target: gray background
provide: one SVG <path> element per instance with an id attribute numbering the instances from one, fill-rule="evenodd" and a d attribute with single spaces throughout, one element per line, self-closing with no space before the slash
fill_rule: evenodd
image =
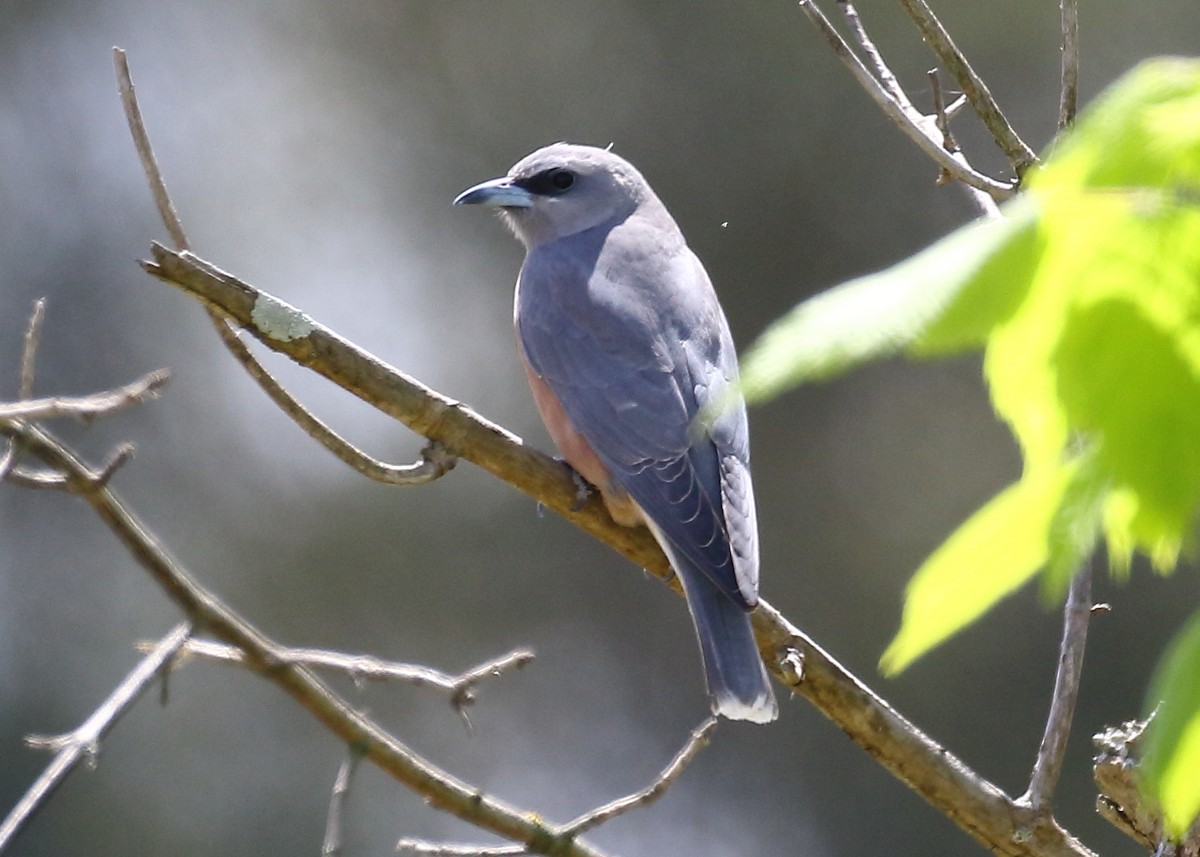
<path id="1" fill-rule="evenodd" d="M 617 556 L 469 464 L 428 488 L 393 491 L 358 478 L 290 425 L 221 350 L 199 306 L 136 269 L 151 240 L 162 237 L 116 99 L 109 46 L 126 46 L 160 160 L 197 252 L 304 309 L 355 342 L 547 449 L 513 351 L 509 301 L 521 251 L 492 216 L 449 207 L 454 194 L 551 140 L 615 144 L 653 183 L 710 269 L 741 345 L 803 296 L 903 257 L 971 216 L 961 192 L 934 187 L 935 170 L 868 102 L 792 2 L 333 2 L 0 2 L 0 398 L 15 394 L 21 330 L 34 297 L 49 298 L 37 392 L 92 392 L 166 365 L 175 377 L 163 400 L 70 436 L 95 456 L 128 438 L 139 451 L 115 485 L 183 564 L 259 626 L 287 643 L 361 651 L 457 670 L 521 644 L 537 649 L 537 663 L 483 688 L 471 735 L 433 692 L 386 686 L 347 691 L 418 751 L 496 795 L 560 821 L 647 782 L 705 712 L 698 657 L 683 604 Z M 767 597 L 950 749 L 1013 794 L 1024 790 L 1052 682 L 1059 618 L 1025 590 L 895 681 L 879 678 L 874 664 L 896 627 L 907 576 L 956 524 L 1020 472 L 1016 449 L 989 407 L 974 356 L 936 364 L 885 363 L 791 395 L 751 413 Z M 271 686 L 231 668 L 195 663 L 173 677 L 169 706 L 142 703 L 106 741 L 97 771 L 79 771 L 12 849 L 12 854 L 317 854 L 340 745 Z M 605 826 L 594 841 L 622 855 L 972 853 L 977 846 L 883 771 L 801 700 L 792 700 L 771 728 L 722 723 L 715 742 L 658 805 Z M 0 808 L 11 807 L 47 759 L 21 746 L 22 735 L 74 727 L 136 661 L 132 641 L 161 635 L 179 616 L 79 501 L 0 485 Z M 1065 825 L 1108 854 L 1136 851 L 1091 812 L 1088 735 L 1138 712 L 1148 669 L 1198 595 L 1193 572 L 1159 580 L 1138 566 L 1132 586 L 1099 586 L 1116 611 L 1095 622 L 1075 734 L 1058 803 Z M 1045 147 L 1057 114 L 1057 3 L 942 1 L 936 6 L 1032 146 Z M 1145 55 L 1196 51 L 1200 9 L 1195 0 L 1096 0 L 1081 5 L 1084 101 Z M 350 801 L 346 854 L 388 854 L 397 837 L 483 838 L 365 767 Z M 349 436 L 395 461 L 414 457 L 421 441 L 338 391 L 271 357 L 267 362 Z M 860 10 L 919 103 L 929 104 L 924 72 L 934 62 L 894 3 L 866 0 Z M 984 169 L 1002 164 L 967 120 L 958 130 Z"/>

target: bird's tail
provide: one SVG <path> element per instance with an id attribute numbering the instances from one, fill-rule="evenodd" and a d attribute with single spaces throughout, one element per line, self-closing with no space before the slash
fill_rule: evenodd
<path id="1" fill-rule="evenodd" d="M 714 713 L 732 719 L 764 723 L 775 720 L 778 713 L 777 704 L 753 635 L 749 614 L 716 586 L 703 572 L 689 566 L 686 562 L 674 564 L 682 582 L 701 648 L 709 696 Z"/>

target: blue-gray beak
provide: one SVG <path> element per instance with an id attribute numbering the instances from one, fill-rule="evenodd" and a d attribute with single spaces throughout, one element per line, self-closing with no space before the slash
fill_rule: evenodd
<path id="1" fill-rule="evenodd" d="M 484 182 L 466 190 L 453 200 L 453 205 L 482 205 L 505 208 L 530 208 L 533 204 L 533 197 L 528 191 L 514 184 L 508 176 Z"/>

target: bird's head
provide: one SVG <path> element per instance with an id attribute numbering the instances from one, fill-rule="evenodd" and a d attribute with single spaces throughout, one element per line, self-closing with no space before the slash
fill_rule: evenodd
<path id="1" fill-rule="evenodd" d="M 563 143 L 557 143 L 535 151 L 514 165 L 506 176 L 481 183 L 465 191 L 454 200 L 454 204 L 478 204 L 498 208 L 516 235 L 528 248 L 577 233 L 604 223 L 626 218 L 653 193 L 642 176 L 632 165 L 607 149 Z"/>

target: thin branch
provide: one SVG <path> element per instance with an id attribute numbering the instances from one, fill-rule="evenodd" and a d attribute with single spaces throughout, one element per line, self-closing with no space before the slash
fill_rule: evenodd
<path id="1" fill-rule="evenodd" d="M 842 9 L 848 25 L 873 68 L 876 76 L 882 87 L 893 100 L 899 104 L 909 103 L 909 99 L 891 69 L 884 61 L 876 45 L 867 33 L 855 6 L 848 0 L 836 0 Z"/>
<path id="2" fill-rule="evenodd" d="M 129 68 L 126 52 L 118 47 L 113 47 L 113 57 L 117 75 L 119 93 L 136 149 L 161 219 L 175 247 L 182 250 L 189 249 L 190 245 L 180 220 L 168 193 L 151 144 L 137 100 Z"/>
<path id="3" fill-rule="evenodd" d="M 189 254 L 177 254 L 157 244 L 151 249 L 156 261 L 142 263 L 147 272 L 230 315 L 267 346 L 328 379 L 416 431 L 493 474 L 558 513 L 664 581 L 672 577 L 668 563 L 648 530 L 615 525 L 596 496 L 579 505 L 570 468 L 531 448 L 510 432 L 393 368 L 340 337 L 300 311 Z M 1036 817 L 910 723 L 763 600 L 752 616 L 760 650 L 769 669 L 797 693 L 805 697 L 894 775 L 983 844 L 999 854 L 1035 857 L 1084 857 L 1092 853 L 1050 818 Z"/>
<path id="4" fill-rule="evenodd" d="M 709 717 L 692 731 L 687 741 L 653 782 L 637 792 L 610 802 L 592 810 L 567 823 L 554 828 L 551 838 L 546 844 L 548 853 L 558 853 L 558 848 L 568 845 L 581 835 L 631 810 L 651 804 L 664 794 L 694 759 L 710 742 L 718 721 L 715 717 Z M 446 857 L 495 857 L 505 855 L 528 853 L 524 847 L 502 846 L 497 847 L 455 844 L 439 844 L 406 837 L 397 844 L 397 851 L 425 855 L 442 855 Z"/>
<path id="5" fill-rule="evenodd" d="M 835 53 L 866 92 L 889 119 L 927 155 L 956 179 L 966 185 L 984 192 L 997 201 L 1008 199 L 1016 192 L 1013 184 L 999 182 L 975 170 L 960 153 L 948 153 L 942 145 L 931 118 L 922 115 L 907 99 L 897 100 L 884 87 L 849 46 L 813 0 L 798 0 L 798 5 L 815 25 Z"/>
<path id="6" fill-rule="evenodd" d="M 936 126 L 942 137 L 943 147 L 950 152 L 961 151 L 952 133 L 950 126 L 950 120 L 941 87 L 938 70 L 936 67 L 927 71 L 927 79 L 929 80 L 935 111 Z M 960 103 L 966 103 L 964 97 L 960 99 Z"/>
<path id="7" fill-rule="evenodd" d="M 525 843 L 532 852 L 540 853 L 539 844 L 545 842 L 552 831 L 533 814 L 507 805 L 458 780 L 422 758 L 344 700 L 304 666 L 285 662 L 286 650 L 262 634 L 202 586 L 173 559 L 111 489 L 93 478 L 95 472 L 76 455 L 39 427 L 12 421 L 0 421 L 0 434 L 17 437 L 35 457 L 67 476 L 66 488 L 87 503 L 170 598 L 186 613 L 196 626 L 245 652 L 245 664 L 280 687 L 343 741 L 362 750 L 364 756 L 394 778 L 415 790 L 431 805 L 511 841 Z M 574 841 L 566 849 L 554 852 L 565 857 L 600 857 L 601 853 L 584 842 Z"/>
<path id="8" fill-rule="evenodd" d="M 225 347 L 279 408 L 303 430 L 342 461 L 369 478 L 391 485 L 412 486 L 426 484 L 439 478 L 454 467 L 455 459 L 434 444 L 424 448 L 420 461 L 407 465 L 393 465 L 377 460 L 344 439 L 310 411 L 285 389 L 250 352 L 226 317 L 209 307 L 210 317 Z M 114 46 L 113 55 L 120 96 L 137 153 L 162 221 L 176 249 L 182 251 L 191 249 L 186 234 L 170 196 L 153 150 L 136 95 L 125 51 Z"/>
<path id="9" fill-rule="evenodd" d="M 935 124 L 942 139 L 943 148 L 952 154 L 961 154 L 961 150 L 950 128 L 950 122 L 954 114 L 969 102 L 962 95 L 950 105 L 946 105 L 943 96 L 938 68 L 934 67 L 927 72 L 934 105 Z M 996 219 L 1002 216 L 996 201 L 983 191 L 968 185 L 961 185 L 971 197 L 976 206 L 986 218 Z M 954 179 L 947 171 L 943 170 L 938 183 L 944 184 Z"/>
<path id="10" fill-rule="evenodd" d="M 1020 178 L 1026 169 L 1037 161 L 1036 155 L 1017 134 L 1003 114 L 987 86 L 972 67 L 939 20 L 924 0 L 899 0 L 901 4 L 916 24 L 926 42 L 957 81 L 959 86 Z"/>
<path id="11" fill-rule="evenodd" d="M 40 399 L 26 399 L 11 403 L 0 402 L 0 419 L 21 420 L 35 422 L 53 418 L 68 417 L 89 419 L 108 414 L 156 398 L 169 379 L 169 372 L 163 368 L 145 375 L 128 384 L 108 391 L 80 397 L 52 397 Z"/>
<path id="12" fill-rule="evenodd" d="M 461 713 L 466 706 L 474 702 L 473 689 L 485 680 L 513 669 L 521 669 L 535 658 L 530 650 L 516 650 L 484 662 L 458 675 L 453 675 L 425 666 L 390 661 L 370 655 L 348 654 L 326 650 L 278 647 L 275 654 L 279 662 L 343 672 L 356 682 L 364 680 L 381 681 L 396 680 L 419 686 L 435 687 L 448 693 L 452 706 Z M 217 661 L 245 664 L 247 660 L 245 652 L 235 646 L 202 639 L 192 639 L 185 649 L 185 654 Z"/>
<path id="13" fill-rule="evenodd" d="M 320 443 L 340 460 L 361 474 L 381 483 L 406 487 L 426 484 L 443 476 L 455 466 L 456 460 L 434 442 L 422 449 L 420 461 L 406 465 L 394 465 L 376 459 L 343 438 L 290 394 L 262 365 L 251 353 L 234 328 L 225 317 L 210 309 L 210 315 L 223 343 L 237 361 L 276 405 L 311 437 Z"/>
<path id="14" fill-rule="evenodd" d="M 26 740 L 32 746 L 45 747 L 56 751 L 55 757 L 0 825 L 0 852 L 4 851 L 23 827 L 46 802 L 81 760 L 94 760 L 101 740 L 129 708 L 164 670 L 168 669 L 174 655 L 187 639 L 191 626 L 185 621 L 168 633 L 81 726 L 66 735 L 49 738 L 31 737 Z"/>
<path id="15" fill-rule="evenodd" d="M 1078 102 L 1079 64 L 1078 43 L 1078 17 L 1077 0 L 1060 0 L 1060 14 L 1062 42 L 1059 119 L 1057 128 L 1061 132 L 1074 125 Z"/>
<path id="16" fill-rule="evenodd" d="M 561 837 L 575 837 L 633 809 L 649 805 L 659 798 L 676 780 L 690 763 L 710 742 L 717 723 L 716 717 L 710 717 L 693 730 L 686 743 L 652 783 L 638 792 L 616 800 L 589 812 L 562 826 L 558 832 Z"/>
<path id="17" fill-rule="evenodd" d="M 22 358 L 21 363 L 18 399 L 25 400 L 32 398 L 32 394 L 35 374 L 36 354 L 40 340 L 45 314 L 45 298 L 40 298 L 35 301 L 24 337 Z"/>
<path id="18" fill-rule="evenodd" d="M 396 851 L 400 853 L 419 855 L 423 857 L 510 857 L 514 855 L 529 854 L 528 850 L 522 846 L 490 846 L 434 843 L 414 838 L 406 838 L 399 841 L 396 846 Z"/>
<path id="19" fill-rule="evenodd" d="M 342 831 L 344 822 L 345 804 L 348 798 L 353 775 L 363 755 L 352 746 L 347 748 L 347 755 L 339 767 L 331 794 L 326 827 L 321 854 L 325 857 L 336 857 L 342 852 Z"/>
<path id="20" fill-rule="evenodd" d="M 1077 571 L 1070 586 L 1064 612 L 1064 626 L 1050 711 L 1027 792 L 1019 799 L 1020 803 L 1027 805 L 1036 813 L 1049 815 L 1054 791 L 1060 775 L 1077 699 L 1091 609 L 1091 566 L 1089 561 Z"/>

